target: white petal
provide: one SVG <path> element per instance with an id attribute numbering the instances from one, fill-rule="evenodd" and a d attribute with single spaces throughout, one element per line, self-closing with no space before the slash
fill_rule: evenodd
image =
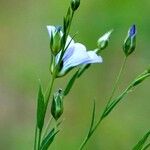
<path id="1" fill-rule="evenodd" d="M 52 26 L 48 25 L 47 28 L 49 35 L 51 38 L 51 33 L 54 33 L 56 28 L 54 27 L 56 26 Z"/>
<path id="2" fill-rule="evenodd" d="M 68 39 L 68 43 L 66 43 L 66 47 L 68 48 L 66 49 L 65 53 L 64 52 L 63 61 L 69 60 L 68 59 L 70 58 L 74 50 L 74 41 L 73 40 L 71 40 L 71 37 L 69 35 L 67 39 Z M 61 55 L 62 51 L 59 52 L 56 57 L 55 59 L 56 59 L 56 64 L 58 63 L 59 60 Z M 69 44 L 68 46 L 67 44 Z M 70 44 L 69 43 L 70 43 Z"/>
<path id="3" fill-rule="evenodd" d="M 114 30 L 110 30 L 110 31 L 106 33 L 101 37 L 98 39 L 98 42 L 100 42 L 109 40 L 110 36 L 113 31 Z"/>
<path id="4" fill-rule="evenodd" d="M 75 44 L 68 48 L 64 55 L 63 60 L 63 69 L 61 70 L 66 70 L 72 67 L 74 67 L 84 63 L 88 58 L 89 60 L 88 52 L 87 54 L 86 48 L 83 44 L 77 43 L 75 43 Z"/>
<path id="5" fill-rule="evenodd" d="M 87 52 L 89 56 L 89 60 L 85 63 L 87 64 L 92 63 L 102 63 L 103 61 L 102 57 L 96 54 L 96 51 L 89 51 Z"/>
<path id="6" fill-rule="evenodd" d="M 72 46 L 74 44 L 74 40 L 68 35 L 66 42 L 66 44 L 65 48 Z M 56 29 L 56 27 L 54 26 L 48 25 L 47 28 L 50 38 L 51 38 L 51 33 L 55 33 Z M 61 36 L 63 36 L 63 32 L 61 31 L 60 30 Z"/>

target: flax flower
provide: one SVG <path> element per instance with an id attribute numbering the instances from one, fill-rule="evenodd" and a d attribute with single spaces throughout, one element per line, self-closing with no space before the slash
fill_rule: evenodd
<path id="1" fill-rule="evenodd" d="M 91 51 L 87 51 L 86 47 L 83 44 L 79 43 L 75 43 L 70 36 L 67 37 L 66 46 L 66 50 L 62 58 L 62 66 L 60 71 L 58 75 L 58 76 L 62 76 L 66 74 L 68 71 L 77 66 L 85 64 L 100 63 L 102 63 L 102 57 L 98 55 L 97 55 L 95 50 Z M 47 26 L 48 31 L 50 38 L 51 36 L 51 34 L 56 31 L 56 27 L 52 26 Z M 55 60 L 56 65 L 59 62 L 60 56 L 62 52 L 62 50 L 56 55 Z M 62 35 L 63 37 L 63 34 L 61 31 Z M 69 47 L 68 45 L 69 43 Z"/>

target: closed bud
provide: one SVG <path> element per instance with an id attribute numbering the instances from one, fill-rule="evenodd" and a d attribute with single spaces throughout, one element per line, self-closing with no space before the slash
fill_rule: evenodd
<path id="1" fill-rule="evenodd" d="M 133 86 L 136 86 L 142 82 L 148 77 L 150 76 L 150 73 L 146 73 L 148 74 L 145 74 L 136 79 L 133 83 Z"/>
<path id="2" fill-rule="evenodd" d="M 101 37 L 99 38 L 97 42 L 98 48 L 98 52 L 105 49 L 108 45 L 109 40 L 110 36 L 113 31 L 114 30 L 110 30 L 110 31 L 106 33 Z"/>
<path id="3" fill-rule="evenodd" d="M 73 11 L 76 11 L 78 8 L 80 4 L 80 0 L 71 0 L 71 7 Z"/>
<path id="4" fill-rule="evenodd" d="M 55 120 L 58 120 L 62 114 L 63 112 L 63 97 L 62 90 L 60 89 L 55 93 L 54 93 L 51 109 L 51 113 Z"/>
<path id="5" fill-rule="evenodd" d="M 150 76 L 150 68 L 149 68 L 146 70 L 135 79 L 133 83 L 133 86 L 135 86 L 139 84 L 145 80 L 146 78 Z"/>
<path id="6" fill-rule="evenodd" d="M 132 26 L 131 26 L 128 32 L 128 34 L 124 42 L 123 47 L 124 52 L 126 56 L 128 56 L 132 53 L 134 52 L 136 45 L 136 26 L 134 25 Z"/>
<path id="7" fill-rule="evenodd" d="M 66 17 L 64 17 L 63 28 L 64 35 L 66 35 L 67 31 L 68 31 L 71 18 L 72 17 L 71 8 L 69 6 Z M 65 40 L 65 39 L 64 38 L 64 40 Z M 64 41 L 63 42 L 64 44 Z"/>
<path id="8" fill-rule="evenodd" d="M 56 27 L 55 31 L 51 33 L 50 46 L 51 49 L 53 54 L 56 55 L 58 54 L 62 47 L 62 38 L 61 27 Z"/>
<path id="9" fill-rule="evenodd" d="M 150 68 L 149 69 L 148 67 L 147 72 L 150 73 Z"/>

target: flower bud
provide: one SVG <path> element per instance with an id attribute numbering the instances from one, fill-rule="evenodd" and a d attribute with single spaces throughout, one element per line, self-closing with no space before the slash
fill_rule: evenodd
<path id="1" fill-rule="evenodd" d="M 97 42 L 99 51 L 103 50 L 104 49 L 108 46 L 109 39 L 111 34 L 113 31 L 114 30 L 110 30 L 110 31 L 106 33 L 101 37 L 99 38 Z"/>
<path id="2" fill-rule="evenodd" d="M 71 7 L 73 11 L 76 11 L 78 8 L 80 4 L 80 0 L 72 0 L 71 3 Z"/>
<path id="3" fill-rule="evenodd" d="M 61 27 L 57 27 L 54 32 L 51 33 L 50 46 L 51 49 L 53 54 L 56 55 L 58 54 L 62 47 L 62 38 Z"/>
<path id="4" fill-rule="evenodd" d="M 124 42 L 123 46 L 123 50 L 126 56 L 128 56 L 135 50 L 136 44 L 136 26 L 134 25 L 132 25 L 129 30 L 128 33 L 128 34 Z"/>
<path id="5" fill-rule="evenodd" d="M 143 74 L 136 79 L 133 83 L 133 86 L 136 86 L 142 82 L 148 77 L 150 76 L 150 73 L 146 72 L 148 73 Z"/>
<path id="6" fill-rule="evenodd" d="M 62 89 L 60 89 L 55 93 L 54 93 L 51 109 L 51 113 L 55 120 L 58 120 L 62 114 L 63 112 L 63 100 Z"/>

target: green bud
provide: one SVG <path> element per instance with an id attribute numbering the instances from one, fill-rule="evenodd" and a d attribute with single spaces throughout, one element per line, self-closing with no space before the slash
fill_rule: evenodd
<path id="1" fill-rule="evenodd" d="M 51 113 L 55 120 L 58 120 L 62 114 L 63 112 L 63 97 L 62 90 L 60 89 L 55 93 L 54 93 L 51 109 Z"/>
<path id="2" fill-rule="evenodd" d="M 63 33 L 64 33 L 62 38 L 63 48 L 65 46 L 66 38 L 67 35 L 66 35 L 68 31 L 71 18 L 72 14 L 71 12 L 71 8 L 69 7 L 66 15 L 63 20 Z"/>
<path id="3" fill-rule="evenodd" d="M 51 49 L 53 54 L 56 55 L 59 53 L 62 47 L 62 32 L 61 34 L 60 28 L 56 28 L 56 31 L 53 33 L 51 33 L 50 46 Z"/>
<path id="4" fill-rule="evenodd" d="M 132 25 L 128 32 L 128 34 L 124 42 L 123 46 L 123 50 L 126 56 L 128 56 L 132 53 L 134 52 L 136 45 L 136 28 L 134 24 L 133 27 Z"/>
<path id="5" fill-rule="evenodd" d="M 150 69 L 148 69 L 145 71 L 134 80 L 132 85 L 135 86 L 136 86 L 145 80 L 146 78 L 150 76 Z"/>
<path id="6" fill-rule="evenodd" d="M 76 11 L 78 8 L 80 4 L 80 0 L 71 0 L 71 7 L 73 11 Z"/>
<path id="7" fill-rule="evenodd" d="M 148 67 L 147 72 L 150 73 L 150 68 L 149 69 Z"/>
<path id="8" fill-rule="evenodd" d="M 110 31 L 106 33 L 101 37 L 98 39 L 97 43 L 99 51 L 104 50 L 108 45 L 109 40 L 110 36 L 113 31 L 114 30 L 110 30 Z"/>

